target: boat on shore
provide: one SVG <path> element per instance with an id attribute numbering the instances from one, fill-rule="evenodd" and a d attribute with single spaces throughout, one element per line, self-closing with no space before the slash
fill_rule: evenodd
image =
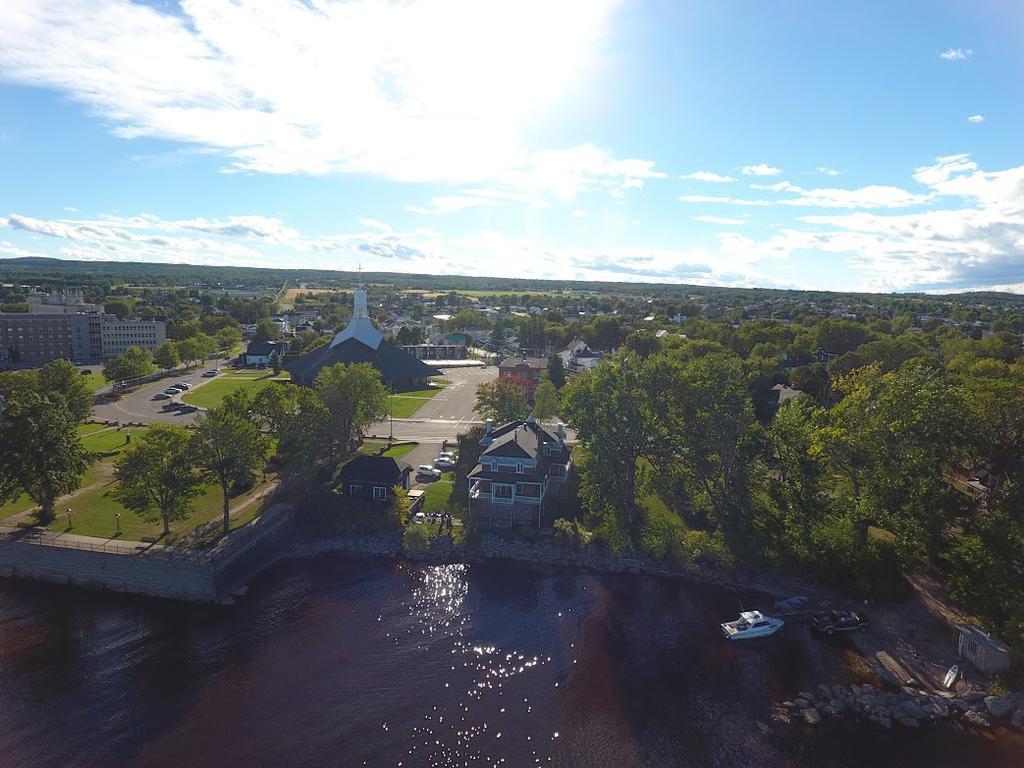
<path id="1" fill-rule="evenodd" d="M 785 623 L 782 619 L 764 614 L 759 611 L 741 612 L 739 619 L 729 622 L 725 622 L 720 625 L 725 638 L 729 640 L 737 640 L 750 639 L 772 635 L 782 627 Z"/>

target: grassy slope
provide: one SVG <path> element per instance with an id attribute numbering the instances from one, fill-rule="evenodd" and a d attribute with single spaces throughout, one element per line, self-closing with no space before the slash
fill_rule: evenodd
<path id="1" fill-rule="evenodd" d="M 409 418 L 442 389 L 438 387 L 399 393 L 390 397 L 390 406 L 394 418 Z"/>
<path id="2" fill-rule="evenodd" d="M 440 480 L 430 483 L 425 489 L 423 506 L 420 510 L 427 514 L 435 513 L 450 507 L 450 499 L 454 486 L 454 474 L 450 472 L 444 472 Z"/>
<path id="3" fill-rule="evenodd" d="M 260 389 L 271 384 L 274 379 L 272 372 L 264 372 L 260 371 L 234 374 L 226 374 L 182 395 L 183 402 L 202 408 L 210 408 L 218 406 L 228 394 L 243 388 L 252 387 L 254 393 Z M 282 378 L 278 380 L 284 381 L 288 379 Z"/>

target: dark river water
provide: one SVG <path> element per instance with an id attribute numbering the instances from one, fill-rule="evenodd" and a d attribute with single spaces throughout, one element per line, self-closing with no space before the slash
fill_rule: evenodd
<path id="1" fill-rule="evenodd" d="M 328 556 L 279 564 L 258 578 L 245 598 L 232 607 L 201 607 L 6 581 L 0 582 L 0 766 L 557 766 L 561 767 L 702 766 L 930 766 L 1024 766 L 1024 745 L 1013 737 L 971 736 L 940 727 L 890 731 L 848 722 L 828 722 L 818 728 L 770 725 L 769 705 L 831 676 L 852 681 L 858 674 L 850 651 L 811 639 L 805 627 L 793 626 L 766 640 L 729 644 L 718 635 L 717 624 L 757 598 L 650 577 L 597 575 L 571 570 L 537 571 L 510 565 L 414 567 L 385 561 Z"/>

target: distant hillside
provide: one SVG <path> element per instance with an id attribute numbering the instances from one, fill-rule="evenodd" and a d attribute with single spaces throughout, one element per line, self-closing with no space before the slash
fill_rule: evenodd
<path id="1" fill-rule="evenodd" d="M 313 282 L 322 287 L 347 288 L 359 280 L 369 284 L 388 285 L 400 290 L 524 292 L 531 293 L 574 292 L 660 298 L 689 296 L 728 303 L 770 300 L 812 301 L 829 304 L 848 298 L 851 302 L 917 299 L 965 304 L 1024 305 L 1024 296 L 1006 293 L 982 292 L 941 295 L 927 294 L 867 294 L 751 288 L 712 287 L 683 284 L 635 283 L 415 274 L 392 272 L 356 272 L 313 269 L 278 269 L 159 263 L 78 261 L 41 257 L 0 259 L 0 283 L 27 284 L 56 288 L 64 286 L 107 287 L 118 285 L 166 287 L 202 284 L 224 288 L 243 286 L 277 290 L 287 283 L 291 287 Z"/>

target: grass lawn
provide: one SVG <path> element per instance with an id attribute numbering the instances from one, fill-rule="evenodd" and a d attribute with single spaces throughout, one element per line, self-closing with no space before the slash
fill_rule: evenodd
<path id="1" fill-rule="evenodd" d="M 421 511 L 427 514 L 436 513 L 450 506 L 450 499 L 454 486 L 454 472 L 444 472 L 441 479 L 424 486 L 424 499 Z"/>
<path id="2" fill-rule="evenodd" d="M 225 396 L 240 389 L 247 388 L 253 388 L 253 393 L 266 386 L 270 386 L 274 378 L 273 373 L 268 371 L 251 374 L 227 374 L 212 380 L 193 390 L 185 393 L 182 397 L 184 402 L 202 408 L 212 408 L 220 405 Z M 277 379 L 283 382 L 287 379 Z"/>
<path id="3" fill-rule="evenodd" d="M 86 382 L 91 391 L 95 392 L 109 384 L 105 379 L 100 371 L 81 376 Z"/>
<path id="4" fill-rule="evenodd" d="M 393 418 L 409 418 L 442 389 L 441 387 L 430 388 L 399 393 L 390 396 L 390 406 Z"/>
<path id="5" fill-rule="evenodd" d="M 107 428 L 106 424 L 92 423 L 86 423 L 85 424 L 81 424 L 75 429 L 80 436 L 84 436 Z"/>
<path id="6" fill-rule="evenodd" d="M 126 435 L 130 434 L 133 443 L 139 440 L 147 431 L 147 427 L 129 427 L 131 428 L 114 429 L 86 434 L 82 438 L 82 442 L 87 451 L 98 454 L 118 454 L 130 446 L 125 442 Z"/>
<path id="7" fill-rule="evenodd" d="M 395 458 L 402 458 L 416 447 L 417 443 L 395 444 L 389 449 L 383 452 L 383 456 Z M 370 440 L 363 443 L 358 450 L 358 454 L 375 455 L 387 444 L 383 441 L 374 441 Z"/>
<path id="8" fill-rule="evenodd" d="M 109 493 L 113 487 L 113 481 L 85 492 L 70 500 L 67 505 L 72 508 L 72 533 L 106 538 L 115 536 L 115 514 L 121 512 L 120 524 L 121 538 L 129 540 L 141 540 L 144 536 L 158 537 L 163 529 L 160 520 L 147 521 L 121 506 Z M 222 499 L 220 486 L 213 484 L 203 487 L 202 493 L 193 500 L 191 513 L 185 520 L 172 522 L 170 543 L 211 520 L 218 519 L 222 513 Z M 258 482 L 250 491 L 231 499 L 232 508 L 267 486 Z M 55 531 L 67 531 L 67 521 L 64 513 L 59 513 L 48 529 Z M 242 522 L 232 523 L 234 528 L 258 514 L 261 505 L 256 502 L 239 519 L 248 518 Z"/>
<path id="9" fill-rule="evenodd" d="M 113 477 L 113 464 L 107 461 L 93 463 L 86 471 L 81 481 L 80 488 L 84 488 L 97 483 L 108 481 Z M 11 525 L 15 522 L 6 519 L 17 516 L 35 507 L 35 503 L 24 493 L 18 497 L 5 504 L 0 506 L 0 521 Z M 63 508 L 70 507 L 75 500 L 70 500 Z"/>

